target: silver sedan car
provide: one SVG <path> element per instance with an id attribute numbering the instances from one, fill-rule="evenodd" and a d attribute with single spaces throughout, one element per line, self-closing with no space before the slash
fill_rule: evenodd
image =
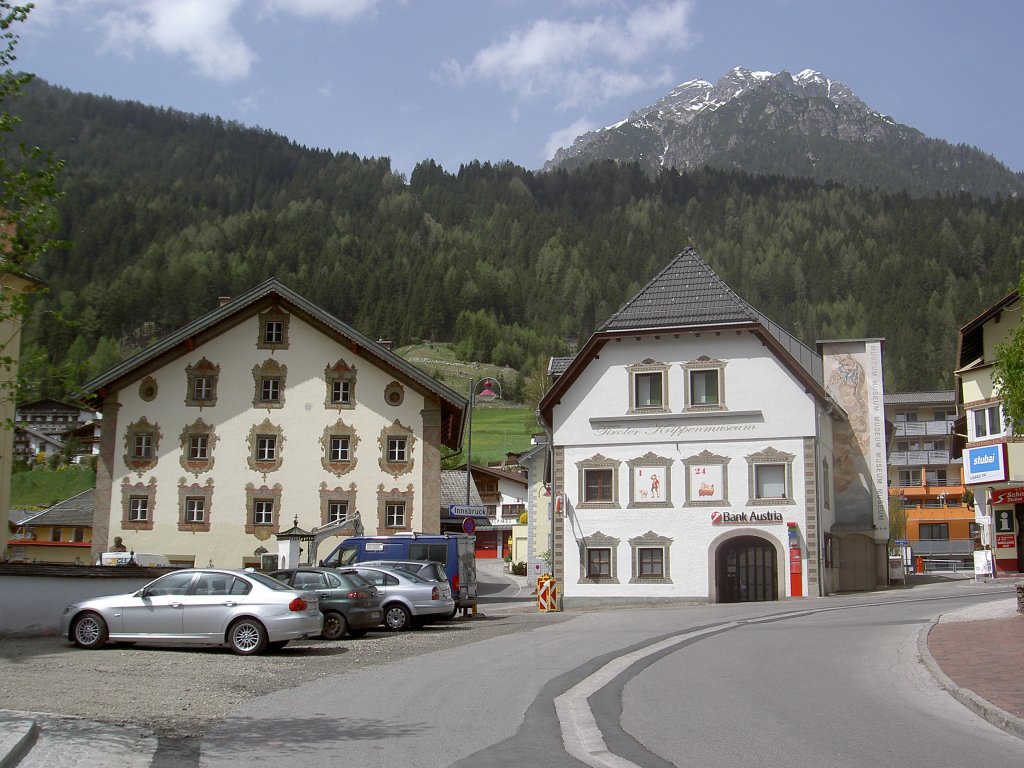
<path id="1" fill-rule="evenodd" d="M 61 621 L 61 633 L 81 649 L 98 648 L 108 641 L 126 644 L 137 643 L 228 646 L 236 654 L 247 655 L 283 648 L 290 640 L 316 636 L 321 633 L 323 620 L 316 593 L 291 588 L 277 580 L 255 572 L 226 569 L 185 569 L 166 574 L 133 593 L 93 598 L 66 606 Z"/>
<path id="2" fill-rule="evenodd" d="M 443 582 L 427 581 L 414 574 L 384 566 L 368 566 L 358 563 L 348 567 L 378 588 L 383 608 L 383 623 L 389 629 L 395 631 L 407 630 L 416 625 L 421 625 L 432 619 L 443 618 L 452 612 L 455 606 L 447 580 Z"/>

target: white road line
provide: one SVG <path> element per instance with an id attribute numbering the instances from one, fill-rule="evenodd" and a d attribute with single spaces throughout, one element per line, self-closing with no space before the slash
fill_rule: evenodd
<path id="1" fill-rule="evenodd" d="M 640 768 L 636 764 L 609 751 L 599 727 L 587 701 L 589 697 L 602 688 L 637 661 L 676 646 L 688 640 L 739 626 L 744 622 L 730 622 L 672 637 L 628 654 L 616 658 L 608 663 L 554 700 L 565 750 L 573 757 L 594 768 Z"/>

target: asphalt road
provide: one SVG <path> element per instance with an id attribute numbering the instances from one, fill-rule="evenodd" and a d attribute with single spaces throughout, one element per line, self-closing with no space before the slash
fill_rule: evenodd
<path id="1" fill-rule="evenodd" d="M 198 761 L 205 768 L 285 764 L 486 768 L 502 766 L 703 766 L 913 766 L 1023 765 L 1021 741 L 985 723 L 939 688 L 917 658 L 917 634 L 931 616 L 1004 595 L 961 582 L 898 592 L 774 603 L 595 611 L 535 629 L 311 682 L 247 702 L 205 734 Z"/>

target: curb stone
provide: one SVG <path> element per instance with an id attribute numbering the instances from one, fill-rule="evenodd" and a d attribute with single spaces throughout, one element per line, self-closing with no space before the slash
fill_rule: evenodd
<path id="1" fill-rule="evenodd" d="M 10 768 L 17 765 L 25 754 L 31 749 L 36 740 L 38 733 L 38 728 L 34 720 L 18 719 L 12 721 L 0 716 L 0 768 Z"/>

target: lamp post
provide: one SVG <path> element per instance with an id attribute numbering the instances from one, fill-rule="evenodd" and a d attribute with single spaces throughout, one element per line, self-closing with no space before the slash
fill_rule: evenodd
<path id="1" fill-rule="evenodd" d="M 490 378 L 485 378 L 478 381 L 471 378 L 469 388 L 467 428 L 466 485 L 466 506 L 470 504 L 471 465 L 472 449 L 472 415 L 475 402 L 477 398 L 487 402 L 501 397 L 501 389 L 500 384 L 497 380 Z M 478 385 L 484 385 L 478 395 L 477 391 Z"/>

